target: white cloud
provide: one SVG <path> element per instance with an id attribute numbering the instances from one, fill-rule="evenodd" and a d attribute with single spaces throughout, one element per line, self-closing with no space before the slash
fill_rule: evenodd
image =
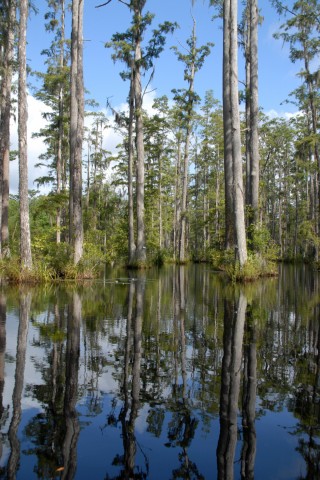
<path id="1" fill-rule="evenodd" d="M 42 113 L 49 111 L 47 106 L 46 106 L 39 100 L 29 94 L 28 97 L 28 123 L 27 127 L 28 131 L 28 179 L 29 189 L 35 189 L 36 187 L 34 180 L 39 177 L 47 175 L 47 167 L 36 168 L 35 165 L 38 163 L 40 154 L 45 152 L 46 148 L 41 138 L 32 138 L 32 134 L 39 131 L 45 125 L 45 121 L 42 116 Z M 10 193 L 14 194 L 18 194 L 19 176 L 19 167 L 18 158 L 10 163 Z M 11 120 L 11 150 L 17 150 L 18 148 L 17 121 Z M 45 191 L 44 186 L 40 191 Z"/>
<path id="2" fill-rule="evenodd" d="M 264 112 L 266 116 L 267 116 L 272 119 L 275 118 L 283 118 L 289 120 L 292 118 L 294 118 L 300 115 L 301 113 L 300 111 L 292 112 L 281 112 L 274 109 Z"/>
<path id="3" fill-rule="evenodd" d="M 37 189 L 35 181 L 38 177 L 47 176 L 48 170 L 45 166 L 35 167 L 39 160 L 39 156 L 47 150 L 42 138 L 32 138 L 32 134 L 37 132 L 46 125 L 46 121 L 43 117 L 43 113 L 48 112 L 48 107 L 42 102 L 28 93 L 28 173 L 29 177 L 28 179 L 29 189 Z M 115 128 L 114 115 L 105 109 L 101 111 L 103 112 L 109 120 L 108 128 L 104 129 L 103 148 L 112 154 L 116 154 L 116 147 L 122 140 L 121 134 Z M 19 182 L 19 166 L 18 159 L 10 162 L 10 194 L 18 194 Z M 151 115 L 153 111 L 152 107 L 155 97 L 155 92 L 151 91 L 150 93 L 146 93 L 144 97 L 143 108 Z M 11 150 L 18 150 L 18 145 L 17 122 L 12 119 L 11 124 Z M 116 112 L 122 112 L 127 111 L 127 104 L 124 103 L 114 108 Z M 95 117 L 86 116 L 85 121 L 85 126 L 89 128 Z M 47 193 L 50 187 L 44 186 L 39 188 L 40 193 Z M 84 141 L 83 148 L 84 160 L 86 155 L 86 145 Z"/>

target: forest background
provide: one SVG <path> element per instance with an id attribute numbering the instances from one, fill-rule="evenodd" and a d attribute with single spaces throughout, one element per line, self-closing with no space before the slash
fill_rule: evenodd
<path id="1" fill-rule="evenodd" d="M 206 91 L 212 90 L 216 99 L 222 100 L 222 21 L 213 18 L 215 12 L 208 2 L 198 1 L 193 4 L 188 0 L 159 1 L 149 0 L 145 9 L 156 15 L 151 28 L 166 20 L 178 23 L 179 27 L 173 35 L 168 37 L 165 49 L 156 61 L 154 76 L 144 100 L 144 109 L 151 113 L 154 98 L 163 95 L 173 98 L 172 88 L 184 88 L 183 65 L 177 61 L 171 46 L 184 45 L 192 30 L 193 16 L 197 23 L 197 41 L 200 46 L 209 41 L 214 43 L 214 47 L 204 65 L 195 78 L 195 90 L 203 99 Z M 124 66 L 113 61 L 109 50 L 104 47 L 115 32 L 121 32 L 127 30 L 131 20 L 129 11 L 119 2 L 114 2 L 103 9 L 95 8 L 99 3 L 91 0 L 84 3 L 84 80 L 88 98 L 94 99 L 99 105 L 98 111 L 103 111 L 112 125 L 113 115 L 107 105 L 108 98 L 115 111 L 123 111 L 126 107 L 129 86 L 118 77 Z M 289 56 L 289 46 L 273 36 L 279 29 L 284 20 L 276 11 L 269 0 L 259 6 L 263 20 L 259 26 L 259 104 L 264 113 L 270 117 L 282 117 L 288 119 L 298 112 L 296 105 L 286 102 L 290 93 L 302 83 L 298 75 L 302 66 L 301 62 L 291 63 Z M 48 10 L 47 0 L 37 0 L 37 13 L 31 12 L 29 19 L 27 54 L 28 64 L 32 70 L 45 72 L 46 57 L 40 53 L 50 46 L 52 35 L 46 31 L 44 17 Z M 34 89 L 39 83 L 34 76 L 29 76 L 29 110 L 28 129 L 30 141 L 33 132 L 38 132 L 43 124 L 43 113 L 48 109 L 43 102 L 34 97 Z M 45 151 L 42 139 L 33 139 L 29 144 L 29 189 L 35 189 L 34 179 L 46 174 L 46 167 L 34 168 L 38 161 L 38 156 Z M 119 135 L 112 129 L 106 129 L 104 133 L 103 147 L 113 152 L 119 141 Z M 11 163 L 10 189 L 13 194 L 18 194 L 18 159 Z M 17 149 L 17 123 L 12 119 L 12 148 Z M 244 81 L 245 77 L 243 56 L 240 51 L 239 58 L 240 80 Z M 39 186 L 39 192 L 48 193 L 48 186 Z M 69 18 L 68 28 L 70 37 L 71 22 Z M 147 74 L 144 84 L 149 79 Z"/>
<path id="2" fill-rule="evenodd" d="M 199 261 L 214 261 L 218 251 L 223 250 L 225 225 L 224 214 L 222 97 L 222 39 L 221 20 L 212 18 L 216 12 L 205 2 L 159 2 L 148 0 L 144 10 L 156 14 L 143 41 L 150 39 L 152 30 L 163 21 L 177 22 L 179 26 L 167 39 L 163 51 L 143 78 L 145 118 L 144 122 L 146 214 L 146 248 L 149 261 L 175 260 L 175 224 L 179 170 L 176 147 L 180 142 L 175 112 L 184 108 L 180 100 L 187 85 L 183 62 L 179 62 L 174 48 L 184 53 L 194 25 L 198 48 L 210 41 L 215 44 L 194 77 L 194 88 L 197 96 L 192 108 L 187 221 L 187 258 Z M 261 165 L 259 230 L 255 238 L 255 249 L 279 259 L 318 260 L 319 174 L 312 148 L 319 139 L 311 138 L 309 112 L 303 92 L 308 86 L 305 69 L 305 58 L 293 57 L 292 43 L 273 37 L 292 16 L 292 9 L 307 2 L 288 2 L 288 9 L 279 13 L 269 1 L 260 6 L 259 52 L 260 158 Z M 84 77 L 87 101 L 83 150 L 83 212 L 87 263 L 126 261 L 128 235 L 126 157 L 125 144 L 127 132 L 118 120 L 127 114 L 128 83 L 118 76 L 125 66 L 111 58 L 112 50 L 105 47 L 112 36 L 129 28 L 132 20 L 130 10 L 118 1 L 99 8 L 91 2 L 84 4 Z M 28 102 L 29 106 L 28 142 L 31 227 L 32 247 L 36 258 L 46 258 L 56 271 L 62 270 L 70 253 L 62 238 L 63 248 L 56 248 L 57 230 L 54 219 L 58 201 L 63 212 L 66 197 L 56 195 L 55 160 L 50 129 L 50 101 L 45 91 L 46 71 L 53 59 L 53 45 L 60 27 L 51 12 L 56 9 L 55 2 L 40 2 L 36 4 L 37 14 L 32 11 L 29 19 L 27 53 L 29 72 Z M 17 159 L 10 164 L 10 181 L 11 201 L 10 212 L 11 250 L 18 253 Z M 312 74 L 317 113 L 319 108 L 319 47 L 317 43 L 308 54 L 309 67 Z M 240 97 L 245 98 L 245 61 L 241 46 L 239 52 L 239 79 Z M 71 28 L 70 13 L 66 10 L 65 25 L 66 51 Z M 245 159 L 244 100 L 241 105 L 243 153 Z M 314 44 L 320 26 L 315 20 L 310 32 Z M 59 227 L 62 236 L 68 222 L 66 218 Z M 246 5 L 241 4 L 239 8 L 239 23 Z M 11 149 L 15 148 L 14 122 Z"/>

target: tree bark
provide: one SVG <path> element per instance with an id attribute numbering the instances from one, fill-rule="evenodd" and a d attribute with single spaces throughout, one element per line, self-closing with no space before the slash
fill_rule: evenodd
<path id="1" fill-rule="evenodd" d="M 83 65 L 83 0 L 73 0 L 72 5 L 72 23 L 71 46 L 71 108 L 70 131 L 70 199 L 69 203 L 70 219 L 70 238 L 74 251 L 74 264 L 76 265 L 82 257 L 83 251 L 83 233 L 82 210 L 82 153 L 83 131 L 84 107 Z"/>
<path id="2" fill-rule="evenodd" d="M 188 92 L 189 96 L 189 100 L 187 106 L 187 120 L 184 152 L 183 165 L 182 195 L 181 204 L 181 216 L 179 252 L 179 262 L 182 263 L 186 260 L 186 234 L 187 212 L 188 175 L 189 161 L 190 138 L 192 129 L 191 124 L 191 119 L 193 108 L 194 100 L 193 96 L 194 92 L 195 63 L 196 59 L 196 41 L 195 20 L 193 24 L 192 41 L 192 45 L 190 54 L 192 59 L 190 67 L 190 74 L 188 78 L 189 84 Z"/>
<path id="3" fill-rule="evenodd" d="M 28 112 L 27 101 L 26 78 L 26 40 L 28 9 L 28 0 L 20 0 L 20 7 L 19 35 L 18 56 L 19 68 L 18 91 L 18 122 L 19 166 L 19 186 L 20 208 L 20 246 L 21 266 L 25 269 L 32 269 L 31 241 L 29 215 L 28 192 L 28 166 L 27 143 L 27 126 Z"/>
<path id="4" fill-rule="evenodd" d="M 250 85 L 250 205 L 251 209 L 250 224 L 257 225 L 259 218 L 259 147 L 258 126 L 259 116 L 258 93 L 258 0 L 250 0 Z"/>
<path id="5" fill-rule="evenodd" d="M 2 258 L 10 256 L 9 243 L 8 213 L 9 205 L 9 165 L 10 143 L 10 126 L 11 106 L 12 66 L 14 51 L 14 36 L 16 17 L 16 0 L 7 0 L 6 5 L 7 27 L 4 42 L 4 63 L 1 93 L 2 100 L 1 105 L 0 137 L 1 141 L 1 173 L 0 171 L 1 185 L 0 191 L 1 199 L 1 241 L 0 245 Z"/>
<path id="6" fill-rule="evenodd" d="M 140 24 L 142 11 L 145 1 L 135 0 L 133 3 L 133 9 L 135 20 L 137 23 L 136 28 L 134 66 L 134 93 L 135 105 L 136 137 L 137 162 L 136 171 L 136 193 L 137 227 L 137 238 L 135 258 L 138 265 L 143 266 L 146 261 L 145 230 L 145 216 L 144 193 L 144 182 L 145 178 L 144 167 L 144 159 L 145 155 L 144 151 L 143 128 L 142 105 L 142 98 L 141 75 L 140 69 L 141 55 L 141 41 Z"/>
<path id="7" fill-rule="evenodd" d="M 176 138 L 177 142 L 177 152 L 175 172 L 175 191 L 174 214 L 174 226 L 173 239 L 174 255 L 174 259 L 177 260 L 179 249 L 180 228 L 181 206 L 181 132 L 179 131 Z"/>
<path id="8" fill-rule="evenodd" d="M 230 5 L 230 94 L 231 119 L 232 133 L 232 146 L 233 168 L 233 187 L 234 217 L 234 227 L 236 239 L 237 255 L 241 267 L 243 267 L 247 259 L 246 231 L 245 228 L 244 202 L 244 194 L 242 170 L 241 141 L 239 107 L 238 80 L 238 26 L 237 19 L 238 5 L 236 0 L 231 0 Z"/>
<path id="9" fill-rule="evenodd" d="M 233 170 L 232 165 L 233 161 L 232 154 L 232 131 L 230 93 L 230 78 L 231 74 L 230 69 L 230 0 L 225 0 L 223 6 L 223 88 L 223 112 L 224 134 L 224 161 L 225 183 L 225 248 L 228 249 L 233 248 L 234 244 L 233 211 Z"/>
<path id="10" fill-rule="evenodd" d="M 133 81 L 134 75 L 133 66 L 131 66 L 130 93 L 129 91 L 129 118 L 128 141 L 128 205 L 129 227 L 129 239 L 128 243 L 129 265 L 133 263 L 136 248 L 134 238 L 134 211 L 133 188 L 133 173 L 134 151 L 133 138 L 134 116 L 134 88 Z"/>
<path id="11" fill-rule="evenodd" d="M 62 80 L 59 89 L 59 126 L 58 141 L 57 164 L 56 170 L 57 180 L 57 194 L 61 193 L 62 180 L 63 166 L 63 141 L 64 131 L 63 124 L 64 102 L 64 93 L 63 82 Z M 64 0 L 60 0 L 61 16 L 60 22 L 61 22 L 60 54 L 59 63 L 60 74 L 62 74 L 63 69 L 64 65 L 64 53 L 65 31 L 65 4 Z M 57 210 L 56 221 L 56 242 L 57 244 L 61 242 L 61 209 L 59 206 Z"/>

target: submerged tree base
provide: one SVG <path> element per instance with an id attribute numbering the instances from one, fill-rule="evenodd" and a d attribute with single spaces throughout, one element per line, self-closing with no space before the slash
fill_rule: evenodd
<path id="1" fill-rule="evenodd" d="M 146 261 L 136 261 L 138 260 L 130 262 L 126 266 L 127 268 L 133 270 L 141 270 L 150 268 L 150 264 Z"/>
<path id="2" fill-rule="evenodd" d="M 21 267 L 21 262 L 19 257 L 13 257 L 9 259 L 4 259 L 0 260 L 0 274 L 1 280 L 11 284 L 37 284 L 62 280 L 84 280 L 97 278 L 101 272 L 101 260 L 85 256 L 82 259 L 76 266 L 73 262 L 67 255 L 60 257 L 59 261 L 51 255 L 44 258 L 36 259 L 31 269 Z"/>
<path id="3" fill-rule="evenodd" d="M 279 275 L 276 261 L 268 259 L 257 253 L 250 253 L 247 261 L 243 267 L 240 266 L 239 262 L 235 257 L 234 251 L 230 249 L 224 252 L 215 252 L 212 256 L 212 263 L 216 269 L 225 272 L 232 282 L 249 282 L 264 277 L 271 277 Z"/>
<path id="4" fill-rule="evenodd" d="M 21 263 L 19 258 L 13 258 L 9 259 L 5 259 L 1 260 L 0 265 L 0 273 L 1 279 L 9 283 L 14 284 L 35 284 L 53 280 L 56 276 L 54 270 L 42 262 L 35 262 L 31 269 L 21 267 Z"/>

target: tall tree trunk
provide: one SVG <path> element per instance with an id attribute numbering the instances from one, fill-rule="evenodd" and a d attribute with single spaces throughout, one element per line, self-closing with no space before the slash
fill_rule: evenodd
<path id="1" fill-rule="evenodd" d="M 28 167 L 27 144 L 27 121 L 28 115 L 26 81 L 26 40 L 28 9 L 28 0 L 20 0 L 20 7 L 19 34 L 18 57 L 19 68 L 18 91 L 18 115 L 19 171 L 19 187 L 20 209 L 20 248 L 21 266 L 25 269 L 32 269 L 31 241 L 29 217 L 28 190 Z"/>
<path id="2" fill-rule="evenodd" d="M 158 157 L 159 175 L 158 195 L 159 197 L 158 203 L 159 219 L 159 248 L 162 249 L 163 245 L 163 216 L 162 195 L 162 161 L 161 156 L 162 152 L 160 152 Z"/>
<path id="3" fill-rule="evenodd" d="M 174 236 L 173 240 L 174 254 L 174 259 L 177 260 L 179 249 L 180 228 L 181 206 L 181 147 L 181 143 L 180 132 L 178 132 L 177 139 L 177 153 L 175 173 L 175 192 L 174 215 Z"/>
<path id="4" fill-rule="evenodd" d="M 59 126 L 58 141 L 57 164 L 56 170 L 57 172 L 57 194 L 61 193 L 62 180 L 63 168 L 63 145 L 64 127 L 63 123 L 64 103 L 64 93 L 63 82 L 62 80 L 59 89 Z M 59 67 L 60 73 L 61 75 L 63 70 L 64 64 L 64 53 L 65 31 L 65 4 L 64 0 L 60 0 L 61 16 L 60 20 L 61 26 L 60 50 Z M 59 206 L 57 210 L 56 221 L 56 243 L 60 243 L 61 239 L 61 209 Z"/>
<path id="5" fill-rule="evenodd" d="M 250 4 L 249 6 L 250 0 L 248 0 L 245 11 L 244 28 L 244 45 L 245 67 L 245 73 L 246 77 L 245 86 L 245 109 L 246 129 L 246 133 L 245 137 L 246 141 L 246 195 L 245 197 L 246 201 L 246 206 L 250 208 L 251 200 L 251 194 L 250 173 L 251 169 L 250 160 L 250 104 L 251 106 L 250 97 L 250 31 L 250 17 L 249 12 Z"/>
<path id="6" fill-rule="evenodd" d="M 2 100 L 1 105 L 0 136 L 1 141 L 0 176 L 1 182 L 0 187 L 1 209 L 1 240 L 0 244 L 2 257 L 10 256 L 9 243 L 8 213 L 9 205 L 9 165 L 10 143 L 10 125 L 11 103 L 11 95 L 14 46 L 14 36 L 16 17 L 16 0 L 6 0 L 6 11 L 7 25 L 6 34 L 4 40 L 4 64 L 1 89 L 1 94 Z"/>
<path id="7" fill-rule="evenodd" d="M 71 108 L 70 131 L 70 209 L 70 238 L 74 251 L 74 264 L 78 263 L 82 256 L 83 250 L 83 233 L 82 210 L 82 153 L 83 131 L 84 107 L 83 65 L 83 0 L 72 0 L 72 23 L 71 46 Z"/>
<path id="8" fill-rule="evenodd" d="M 232 128 L 231 113 L 230 80 L 231 75 L 230 66 L 230 0 L 226 0 L 223 4 L 223 112 L 224 134 L 224 161 L 225 183 L 225 248 L 230 250 L 234 245 L 234 234 L 233 203 L 233 169 L 232 164 L 233 160 L 232 155 Z"/>
<path id="9" fill-rule="evenodd" d="M 129 253 L 129 266 L 134 260 L 135 251 L 134 230 L 134 211 L 133 188 L 133 174 L 134 152 L 133 137 L 134 115 L 134 87 L 133 83 L 134 73 L 133 66 L 131 66 L 131 78 L 130 82 L 129 103 L 129 119 L 128 142 L 128 206 L 129 228 L 128 255 Z"/>
<path id="10" fill-rule="evenodd" d="M 189 156 L 190 140 L 192 128 L 191 123 L 191 119 L 194 101 L 194 80 L 195 72 L 196 50 L 196 26 L 194 20 L 193 26 L 191 50 L 190 54 L 192 59 L 190 67 L 190 73 L 188 77 L 189 87 L 188 89 L 189 99 L 187 106 L 187 120 L 185 142 L 185 146 L 183 162 L 182 186 L 181 215 L 179 254 L 179 262 L 182 263 L 186 260 L 186 234 L 187 212 L 188 175 L 189 163 Z"/>
<path id="11" fill-rule="evenodd" d="M 135 37 L 134 77 L 133 79 L 134 83 L 135 114 L 136 128 L 136 145 L 137 155 L 136 178 L 136 199 L 137 221 L 137 238 L 135 259 L 138 265 L 142 266 L 146 261 L 145 230 L 145 216 L 144 193 L 145 174 L 144 171 L 144 151 L 143 128 L 142 103 L 142 98 L 141 75 L 140 69 L 141 55 L 141 43 L 140 24 L 142 11 L 145 1 L 135 0 L 133 2 L 133 10 L 136 23 L 137 21 L 136 29 L 137 33 Z"/>
<path id="12" fill-rule="evenodd" d="M 187 209 L 187 203 L 188 181 L 189 155 L 190 139 L 191 129 L 189 125 L 188 125 L 187 129 L 185 147 L 182 168 L 183 168 L 182 185 L 181 210 L 180 222 L 180 226 L 179 257 L 179 262 L 181 263 L 185 262 L 186 258 L 186 252 L 185 254 L 186 246 L 186 231 Z"/>
<path id="13" fill-rule="evenodd" d="M 250 205 L 251 209 L 250 220 L 250 225 L 257 225 L 259 218 L 259 149 L 258 126 L 259 116 L 258 93 L 258 0 L 249 0 L 250 24 L 250 109 L 250 190 Z"/>
<path id="14" fill-rule="evenodd" d="M 236 0 L 230 0 L 230 54 L 229 58 L 230 64 L 230 100 L 231 114 L 232 136 L 233 177 L 234 224 L 238 259 L 241 267 L 245 264 L 247 257 L 246 232 L 245 227 L 244 202 L 244 194 L 242 170 L 241 141 L 239 107 L 238 82 L 238 25 L 237 20 L 238 4 Z"/>

